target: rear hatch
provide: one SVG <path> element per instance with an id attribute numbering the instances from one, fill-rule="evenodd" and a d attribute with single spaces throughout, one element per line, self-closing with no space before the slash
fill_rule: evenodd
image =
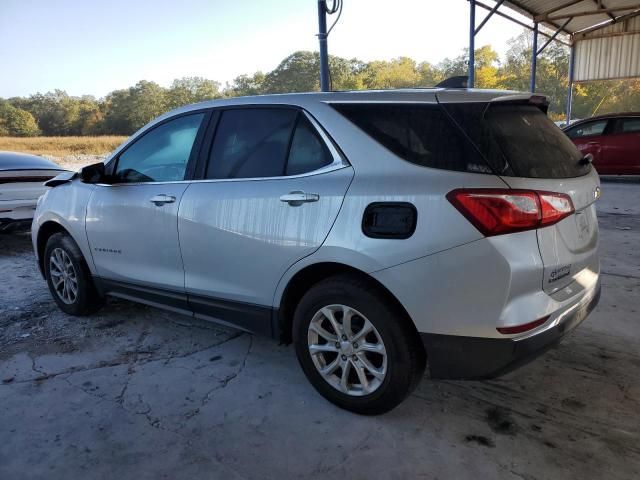
<path id="1" fill-rule="evenodd" d="M 589 272 L 598 272 L 599 264 L 597 253 L 598 231 L 595 203 L 600 193 L 600 185 L 597 173 L 568 138 L 546 115 L 546 99 L 538 96 L 507 96 L 489 101 L 462 103 L 458 94 L 454 92 L 445 92 L 437 95 L 443 107 L 485 158 L 493 170 L 510 188 L 567 194 L 571 198 L 575 212 L 557 223 L 536 230 L 543 266 L 543 290 L 551 294 L 567 286 Z"/>

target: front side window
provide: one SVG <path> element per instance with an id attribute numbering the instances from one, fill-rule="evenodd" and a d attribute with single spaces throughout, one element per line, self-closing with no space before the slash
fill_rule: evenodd
<path id="1" fill-rule="evenodd" d="M 154 128 L 128 147 L 118 158 L 114 174 L 114 183 L 164 182 L 184 180 L 187 164 L 192 152 L 196 136 L 205 116 L 204 112 L 179 117 Z"/>
<path id="2" fill-rule="evenodd" d="M 607 125 L 608 120 L 600 120 L 598 121 L 590 122 L 582 124 L 568 130 L 566 133 L 570 138 L 578 138 L 592 136 L 597 136 L 602 135 Z"/>

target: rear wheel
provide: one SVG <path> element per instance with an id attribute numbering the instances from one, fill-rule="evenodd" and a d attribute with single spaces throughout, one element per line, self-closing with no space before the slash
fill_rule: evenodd
<path id="1" fill-rule="evenodd" d="M 70 236 L 64 233 L 56 233 L 49 238 L 46 244 L 43 261 L 45 276 L 52 296 L 62 311 L 72 315 L 87 315 L 99 309 L 103 305 L 103 300 L 97 292 L 85 260 L 78 246 Z"/>
<path id="2" fill-rule="evenodd" d="M 324 280 L 311 288 L 303 297 L 296 310 L 294 318 L 294 340 L 298 359 L 308 379 L 323 396 L 340 407 L 362 414 L 380 414 L 392 409 L 404 400 L 415 387 L 424 372 L 425 354 L 416 334 L 402 314 L 389 302 L 385 301 L 384 292 L 356 276 L 341 275 Z"/>

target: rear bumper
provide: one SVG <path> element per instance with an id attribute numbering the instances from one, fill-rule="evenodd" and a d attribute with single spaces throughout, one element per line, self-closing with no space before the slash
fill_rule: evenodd
<path id="1" fill-rule="evenodd" d="M 579 325 L 595 307 L 599 301 L 601 288 L 599 280 L 594 288 L 560 318 L 555 320 L 556 324 L 538 333 L 523 339 L 468 337 L 463 336 L 420 333 L 427 352 L 431 377 L 439 379 L 483 379 L 492 378 L 509 372 L 527 363 L 543 353 L 558 342 L 569 332 Z"/>

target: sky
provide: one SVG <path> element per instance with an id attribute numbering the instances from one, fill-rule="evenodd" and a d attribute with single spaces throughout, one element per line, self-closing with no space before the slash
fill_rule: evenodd
<path id="1" fill-rule="evenodd" d="M 317 0 L 0 0 L 0 97 L 24 96 L 61 88 L 71 95 L 90 94 L 100 98 L 112 90 L 131 86 L 141 79 L 151 80 L 167 87 L 173 79 L 188 76 L 199 76 L 219 81 L 222 85 L 241 74 L 273 70 L 283 58 L 297 50 L 317 50 Z M 368 61 L 376 59 L 387 60 L 400 56 L 437 63 L 446 57 L 456 57 L 468 44 L 468 2 L 464 0 L 344 0 L 343 15 L 328 39 L 329 54 Z M 509 40 L 522 32 L 521 27 L 495 15 L 476 38 L 476 47 L 490 43 L 501 55 L 508 49 Z M 478 24 L 487 11 L 478 8 Z M 335 15 L 327 18 L 330 25 Z"/>

